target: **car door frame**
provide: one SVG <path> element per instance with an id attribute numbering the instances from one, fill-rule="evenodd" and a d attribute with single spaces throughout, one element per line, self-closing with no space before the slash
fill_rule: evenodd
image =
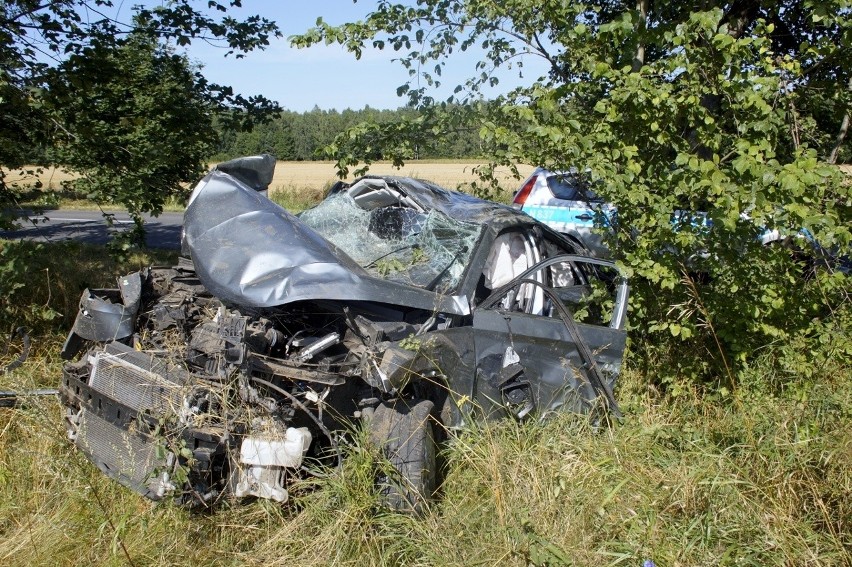
<path id="1" fill-rule="evenodd" d="M 626 278 L 613 262 L 572 254 L 560 254 L 541 261 L 491 293 L 473 309 L 473 326 L 475 330 L 476 374 L 474 393 L 477 402 L 487 414 L 508 413 L 521 417 L 531 410 L 529 400 L 541 412 L 566 403 L 553 397 L 561 379 L 563 388 L 571 386 L 582 399 L 577 407 L 588 406 L 599 400 L 616 418 L 621 415 L 609 381 L 603 374 L 600 363 L 607 339 L 623 352 L 629 286 Z M 609 326 L 583 324 L 579 326 L 569 309 L 562 303 L 552 287 L 531 276 L 554 265 L 567 262 L 613 268 L 618 275 Z M 525 284 L 537 286 L 549 297 L 558 317 L 501 309 L 499 304 L 508 293 Z M 569 353 L 578 360 L 567 360 L 573 371 L 565 370 L 564 365 Z M 597 357 L 588 343 L 590 336 L 594 341 L 593 347 L 599 350 Z M 563 345 L 568 352 L 560 356 L 559 345 Z M 544 400 L 541 392 L 547 392 L 551 399 Z M 507 400 L 507 392 L 511 392 L 515 400 Z"/>

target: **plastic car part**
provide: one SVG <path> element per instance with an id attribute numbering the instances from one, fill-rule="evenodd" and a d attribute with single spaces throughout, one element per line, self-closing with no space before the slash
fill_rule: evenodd
<path id="1" fill-rule="evenodd" d="M 515 196 L 513 200 L 513 205 L 519 208 L 523 206 L 528 198 L 536 182 L 536 177 L 530 177 L 518 192 Z"/>
<path id="2" fill-rule="evenodd" d="M 499 236 L 495 241 L 485 265 L 483 272 L 485 286 L 490 289 L 496 289 L 504 285 L 538 263 L 541 259 L 541 255 L 528 236 L 518 232 L 510 232 Z M 544 305 L 542 292 L 539 288 L 531 286 L 521 286 L 513 299 L 519 304 L 520 310 L 535 314 L 541 314 Z M 541 276 L 537 273 L 534 277 L 541 281 Z M 508 304 L 504 308 L 512 308 Z"/>
<path id="3" fill-rule="evenodd" d="M 15 360 L 0 369 L 0 375 L 11 371 L 21 366 L 26 360 L 29 354 L 31 343 L 30 338 L 25 328 L 21 326 L 15 329 L 11 334 L 9 341 L 0 356 L 4 356 L 8 353 L 12 341 L 16 334 L 20 336 L 22 341 L 21 352 Z"/>
<path id="4" fill-rule="evenodd" d="M 283 437 L 279 436 L 272 437 L 248 436 L 243 439 L 240 450 L 240 464 L 237 482 L 234 491 L 237 497 L 253 496 L 271 499 L 282 503 L 287 501 L 288 493 L 284 486 L 284 474 L 286 468 L 299 469 L 313 438 L 306 427 L 296 428 L 288 427 Z M 268 427 L 275 428 L 275 423 L 268 423 Z"/>
<path id="5" fill-rule="evenodd" d="M 21 391 L 12 391 L 0 390 L 0 407 L 22 407 L 28 398 L 47 396 L 54 396 L 59 394 L 59 390 L 55 389 L 40 389 Z"/>

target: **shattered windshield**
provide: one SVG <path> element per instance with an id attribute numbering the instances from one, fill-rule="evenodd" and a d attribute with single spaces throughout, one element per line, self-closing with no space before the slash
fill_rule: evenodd
<path id="1" fill-rule="evenodd" d="M 407 284 L 429 290 L 445 292 L 452 290 L 457 286 L 471 255 L 481 231 L 481 225 L 456 221 L 437 211 L 425 213 L 403 206 L 384 206 L 365 211 L 347 192 L 329 197 L 316 207 L 303 212 L 299 217 L 302 221 L 342 250 L 372 275 L 384 279 Z"/>

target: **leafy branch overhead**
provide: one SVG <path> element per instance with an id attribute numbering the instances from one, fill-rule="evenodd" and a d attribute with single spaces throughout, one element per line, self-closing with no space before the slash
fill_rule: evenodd
<path id="1" fill-rule="evenodd" d="M 840 306 L 848 310 L 848 286 L 833 260 L 850 250 L 850 185 L 829 162 L 852 158 L 847 132 L 852 94 L 852 5 L 848 0 L 720 1 L 702 3 L 700 9 L 678 2 L 621 1 L 579 2 L 512 0 L 507 2 L 420 0 L 412 6 L 382 1 L 363 21 L 331 27 L 324 22 L 290 41 L 303 48 L 319 43 L 340 43 L 358 57 L 366 49 L 395 50 L 412 79 L 398 91 L 422 111 L 414 119 L 358 126 L 341 135 L 327 150 L 343 171 L 382 155 L 399 163 L 411 157 L 413 149 L 458 129 L 477 128 L 487 156 L 498 166 L 524 162 L 558 171 L 573 168 L 586 172 L 598 194 L 618 208 L 617 223 L 607 235 L 611 249 L 634 278 L 633 320 L 638 334 L 655 333 L 656 340 L 692 341 L 703 353 L 689 372 L 727 371 L 731 359 L 742 365 L 763 345 L 801 333 L 820 333 L 811 322 Z M 432 96 L 445 66 L 458 51 L 475 51 L 482 59 L 448 101 L 438 102 Z M 532 58 L 546 60 L 547 72 L 495 100 L 484 100 L 481 91 Z M 760 237 L 774 233 L 785 247 L 760 245 Z M 700 217 L 673 222 L 677 210 L 700 213 Z M 688 285 L 701 277 L 703 286 Z"/>
<path id="2" fill-rule="evenodd" d="M 40 149 L 42 161 L 55 161 L 81 174 L 76 190 L 101 203 L 116 203 L 125 206 L 141 225 L 140 212 L 159 212 L 168 196 L 181 190 L 181 184 L 197 178 L 218 140 L 213 126 L 214 116 L 229 129 L 245 129 L 278 113 L 278 105 L 261 96 L 243 97 L 230 87 L 209 83 L 195 66 L 172 49 L 198 40 L 221 47 L 224 55 L 243 56 L 246 52 L 268 46 L 270 39 L 281 35 L 276 23 L 254 15 L 240 21 L 230 13 L 242 6 L 239 0 L 224 3 L 177 0 L 152 7 L 138 6 L 122 12 L 122 4 L 106 0 L 60 0 L 41 2 L 14 0 L 0 4 L 0 122 L 0 169 L 19 168 Z M 4 211 L 15 199 L 14 188 L 6 185 L 0 172 L 0 198 Z"/>

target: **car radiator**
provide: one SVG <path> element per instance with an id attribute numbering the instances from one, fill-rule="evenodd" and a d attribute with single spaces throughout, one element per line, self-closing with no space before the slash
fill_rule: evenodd
<path id="1" fill-rule="evenodd" d="M 104 473 L 130 488 L 154 500 L 162 498 L 166 492 L 175 488 L 169 479 L 177 458 L 160 432 L 168 415 L 178 419 L 182 412 L 183 402 L 190 380 L 187 372 L 181 368 L 169 367 L 164 360 L 134 350 L 120 343 L 113 342 L 105 345 L 103 349 L 89 354 L 88 362 L 91 370 L 87 383 L 66 373 L 63 383 L 63 396 L 73 400 L 69 409 L 69 435 L 75 443 Z"/>

